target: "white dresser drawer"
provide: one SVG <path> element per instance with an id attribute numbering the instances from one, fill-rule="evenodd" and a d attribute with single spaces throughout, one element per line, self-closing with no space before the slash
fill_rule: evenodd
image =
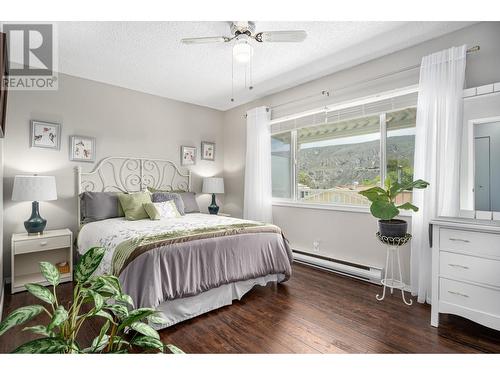
<path id="1" fill-rule="evenodd" d="M 71 247 L 71 236 L 69 235 L 67 236 L 62 236 L 46 238 L 35 238 L 31 240 L 20 241 L 14 243 L 14 253 L 16 254 L 31 253 L 29 252 L 48 250 L 62 248 Z"/>
<path id="2" fill-rule="evenodd" d="M 440 278 L 439 300 L 443 302 L 452 304 L 467 308 L 468 309 L 493 315 L 500 315 L 500 290 L 490 289 L 491 288 L 477 286 L 444 278 Z"/>
<path id="3" fill-rule="evenodd" d="M 487 259 L 471 256 L 441 251 L 439 265 L 440 263 L 440 276 L 471 281 L 473 282 L 487 284 L 493 286 L 500 287 L 500 261 Z"/>
<path id="4" fill-rule="evenodd" d="M 491 256 L 500 258 L 500 235 L 498 234 L 460 230 L 441 228 L 440 231 L 440 241 L 439 245 L 441 250 L 464 253 L 481 256 Z"/>

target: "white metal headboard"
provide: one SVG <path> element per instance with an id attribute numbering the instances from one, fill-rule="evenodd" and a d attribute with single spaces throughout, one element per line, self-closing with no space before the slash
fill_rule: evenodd
<path id="1" fill-rule="evenodd" d="M 136 158 L 131 157 L 108 157 L 101 160 L 95 168 L 90 172 L 82 172 L 81 167 L 77 167 L 77 185 L 78 195 L 83 192 L 87 191 L 96 192 L 137 192 L 149 187 L 164 190 L 179 190 L 190 191 L 191 187 L 191 173 L 187 169 L 184 174 L 173 161 L 162 159 Z M 78 199 L 78 220 L 81 220 L 80 207 L 80 199 Z"/>

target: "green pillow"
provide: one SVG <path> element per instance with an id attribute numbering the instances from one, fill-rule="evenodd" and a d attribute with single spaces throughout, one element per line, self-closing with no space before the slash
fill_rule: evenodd
<path id="1" fill-rule="evenodd" d="M 143 206 L 148 215 L 151 220 L 159 220 L 161 217 L 160 213 L 158 211 L 153 203 L 143 203 Z"/>
<path id="2" fill-rule="evenodd" d="M 149 218 L 149 216 L 143 206 L 144 203 L 151 203 L 151 196 L 149 192 L 145 191 L 145 192 L 132 193 L 128 194 L 122 194 L 118 196 L 121 206 L 125 214 L 125 218 L 128 220 L 137 220 Z"/>

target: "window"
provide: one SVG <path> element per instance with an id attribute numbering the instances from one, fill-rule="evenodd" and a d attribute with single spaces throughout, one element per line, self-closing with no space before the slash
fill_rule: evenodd
<path id="1" fill-rule="evenodd" d="M 314 203 L 326 203 L 356 205 L 365 204 L 365 198 L 357 193 L 360 189 L 378 185 L 380 173 L 380 142 L 379 119 L 378 115 L 363 118 L 311 127 L 297 130 L 297 183 L 298 200 Z"/>
<path id="2" fill-rule="evenodd" d="M 288 199 L 299 202 L 321 204 L 336 204 L 354 206 L 366 206 L 370 203 L 366 198 L 358 194 L 359 191 L 375 186 L 379 186 L 386 177 L 404 184 L 413 179 L 413 171 L 416 113 L 416 93 L 404 96 L 332 112 L 306 117 L 291 121 L 273 124 L 272 147 L 272 171 L 273 197 Z M 401 194 L 397 199 L 398 203 L 411 202 L 412 198 L 411 190 Z"/>
<path id="3" fill-rule="evenodd" d="M 272 155 L 271 159 L 272 165 L 272 193 L 273 197 L 286 198 L 291 198 L 292 196 L 291 190 L 292 184 L 292 177 L 291 137 L 291 132 L 273 135 L 271 141 L 271 151 Z"/>
<path id="4" fill-rule="evenodd" d="M 405 184 L 413 181 L 414 152 L 415 140 L 416 108 L 410 108 L 386 114 L 386 127 L 387 131 L 386 150 L 386 157 L 387 161 L 386 172 L 386 176 L 392 180 Z M 400 204 L 412 201 L 412 191 L 405 191 L 396 198 L 396 203 Z"/>

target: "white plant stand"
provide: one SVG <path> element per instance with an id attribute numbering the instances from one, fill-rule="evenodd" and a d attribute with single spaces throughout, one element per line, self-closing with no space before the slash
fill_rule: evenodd
<path id="1" fill-rule="evenodd" d="M 407 233 L 404 237 L 389 237 L 381 236 L 379 232 L 377 232 L 377 238 L 387 246 L 386 261 L 385 265 L 384 276 L 381 282 L 383 286 L 383 292 L 381 296 L 377 293 L 376 298 L 379 301 L 384 300 L 386 293 L 386 289 L 389 288 L 392 295 L 395 288 L 401 290 L 402 298 L 404 303 L 409 306 L 412 305 L 412 300 L 407 301 L 405 297 L 404 290 L 407 285 L 403 282 L 400 257 L 400 247 L 409 242 L 411 238 L 411 234 Z M 395 279 L 395 263 L 397 262 L 398 271 Z"/>

